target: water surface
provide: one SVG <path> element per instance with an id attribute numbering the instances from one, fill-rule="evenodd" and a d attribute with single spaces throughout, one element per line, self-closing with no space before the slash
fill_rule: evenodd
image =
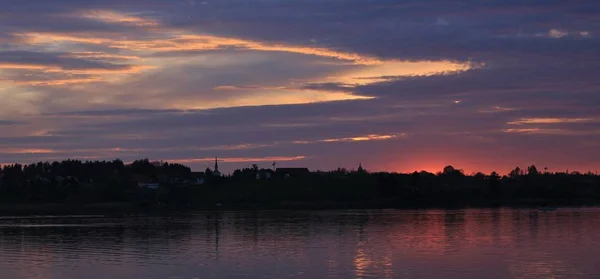
<path id="1" fill-rule="evenodd" d="M 180 215 L 150 216 L 62 216 L 0 217 L 0 278 L 72 279 L 128 278 L 407 278 L 600 278 L 600 208 L 582 209 L 561 209 L 550 212 L 531 210 L 493 209 L 401 211 L 391 210 L 215 212 Z"/>

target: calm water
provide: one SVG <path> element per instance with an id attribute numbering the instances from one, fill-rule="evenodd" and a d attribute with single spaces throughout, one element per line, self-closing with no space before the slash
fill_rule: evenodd
<path id="1" fill-rule="evenodd" d="M 390 211 L 277 211 L 204 213 L 170 216 L 130 216 L 120 217 L 84 216 L 32 218 L 0 217 L 0 278 L 66 279 L 71 278 L 269 278 L 546 278 L 600 278 L 600 209 L 561 209 L 551 212 L 504 209 L 474 210 Z"/>

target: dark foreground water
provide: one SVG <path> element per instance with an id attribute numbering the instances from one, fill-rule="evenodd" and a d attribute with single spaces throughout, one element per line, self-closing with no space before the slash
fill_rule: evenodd
<path id="1" fill-rule="evenodd" d="M 553 278 L 600 278 L 600 209 L 561 209 L 551 212 L 532 210 L 491 209 L 486 210 L 467 210 L 391 211 L 387 210 L 349 211 L 281 211 L 202 213 L 186 215 L 105 217 L 98 216 L 44 217 L 20 218 L 0 217 L 0 278 L 68 279 L 73 278 L 271 278 Z"/>

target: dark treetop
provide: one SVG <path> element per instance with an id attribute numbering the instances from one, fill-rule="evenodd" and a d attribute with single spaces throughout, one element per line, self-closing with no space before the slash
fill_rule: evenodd
<path id="1" fill-rule="evenodd" d="M 211 169 L 198 173 L 183 165 L 163 162 L 154 162 L 144 159 L 126 165 L 121 160 L 85 162 L 73 160 L 52 163 L 46 162 L 22 166 L 18 164 L 5 166 L 0 173 L 0 202 L 4 204 L 56 204 L 79 205 L 118 202 L 138 206 L 177 208 L 276 208 L 373 207 L 426 207 L 572 204 L 595 203 L 600 199 L 600 176 L 592 173 L 565 172 L 553 173 L 538 170 L 534 165 L 524 170 L 517 168 L 504 177 L 496 173 L 467 175 L 451 166 L 436 174 L 427 172 L 401 173 L 369 172 L 360 167 L 356 170 L 339 169 L 332 171 L 319 171 L 311 172 L 304 168 L 261 169 L 256 164 L 249 168 L 235 170 L 231 175 L 216 175 Z"/>

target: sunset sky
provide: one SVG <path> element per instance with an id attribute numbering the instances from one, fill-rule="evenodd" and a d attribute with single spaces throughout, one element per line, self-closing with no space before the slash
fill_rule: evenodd
<path id="1" fill-rule="evenodd" d="M 360 162 L 371 171 L 437 171 L 450 164 L 469 173 L 478 171 L 506 173 L 516 166 L 537 165 L 539 169 L 593 171 L 600 169 L 600 3 L 596 0 L 571 1 L 461 0 L 376 1 L 358 0 L 226 0 L 206 1 L 182 0 L 0 0 L 0 164 L 21 163 L 72 158 L 84 160 L 122 159 L 127 162 L 140 158 L 178 162 L 203 171 L 219 155 L 224 172 L 256 163 L 260 166 L 304 166 L 313 169 L 356 168 Z"/>

